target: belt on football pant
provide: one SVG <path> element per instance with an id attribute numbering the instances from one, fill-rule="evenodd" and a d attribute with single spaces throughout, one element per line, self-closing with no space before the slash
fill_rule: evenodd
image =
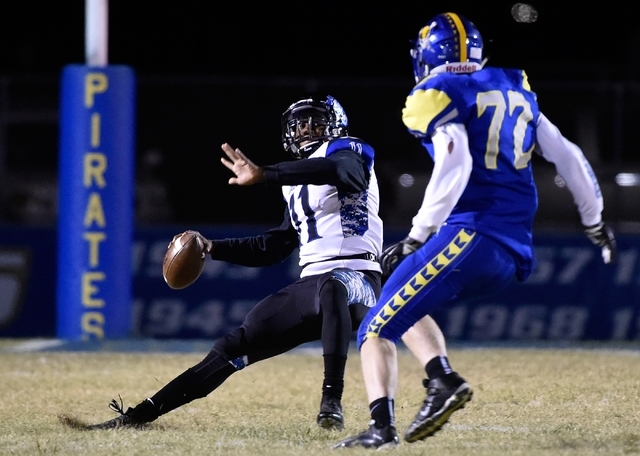
<path id="1" fill-rule="evenodd" d="M 333 261 L 346 260 L 355 259 L 359 259 L 378 262 L 378 260 L 376 255 L 372 253 L 364 253 L 360 254 L 357 254 L 342 256 L 333 257 L 328 259 L 312 262 L 306 263 L 301 267 L 304 268 L 309 265 L 318 263 L 322 262 Z"/>

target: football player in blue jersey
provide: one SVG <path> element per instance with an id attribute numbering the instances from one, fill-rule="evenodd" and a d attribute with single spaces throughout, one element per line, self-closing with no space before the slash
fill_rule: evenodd
<path id="1" fill-rule="evenodd" d="M 196 399 L 205 397 L 217 388 L 231 375 L 249 365 L 280 354 L 310 341 L 322 341 L 324 376 L 317 425 L 327 429 L 343 429 L 344 423 L 341 401 L 344 388 L 344 376 L 350 339 L 369 309 L 375 304 L 381 289 L 381 268 L 378 260 L 382 250 L 382 222 L 378 214 L 379 204 L 378 185 L 374 168 L 374 149 L 361 139 L 348 135 L 348 119 L 341 105 L 332 96 L 311 96 L 291 104 L 282 117 L 282 140 L 284 149 L 298 159 L 267 166 L 257 166 L 239 150 L 224 143 L 222 163 L 234 173 L 228 183 L 232 185 L 281 185 L 286 208 L 282 225 L 253 237 L 211 240 L 198 233 L 205 245 L 205 250 L 213 259 L 250 267 L 267 266 L 281 262 L 299 248 L 300 279 L 257 303 L 248 314 L 240 327 L 217 340 L 206 357 L 170 382 L 154 395 L 124 412 L 122 403 L 113 400 L 109 406 L 121 415 L 103 423 L 88 426 L 89 429 L 108 429 L 122 427 L 137 427 Z"/>
<path id="2" fill-rule="evenodd" d="M 514 279 L 525 281 L 534 267 L 532 227 L 538 199 L 531 168 L 531 157 L 534 152 L 555 165 L 572 193 L 588 238 L 601 248 L 605 264 L 613 261 L 617 252 L 613 231 L 602 221 L 603 199 L 596 177 L 581 150 L 564 136 L 541 112 L 524 70 L 483 67 L 483 41 L 473 22 L 453 13 L 438 14 L 421 29 L 411 54 L 416 84 L 407 97 L 402 118 L 410 133 L 418 138 L 435 163 L 419 209 L 407 237 L 386 249 L 381 258 L 383 277 L 387 278 L 377 305 L 369 311 L 358 330 L 358 345 L 361 352 L 362 368 L 371 414 L 369 429 L 334 446 L 377 448 L 396 445 L 400 442 L 395 428 L 394 401 L 398 381 L 396 343 L 401 339 L 426 369 L 426 399 L 404 436 L 406 442 L 416 442 L 434 434 L 447 422 L 451 414 L 472 399 L 473 388 L 450 366 L 442 333 L 430 315 L 434 310 L 457 300 L 476 299 L 498 292 Z"/>

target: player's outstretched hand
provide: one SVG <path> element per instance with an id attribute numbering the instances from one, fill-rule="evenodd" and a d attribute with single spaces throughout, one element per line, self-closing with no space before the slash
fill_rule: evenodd
<path id="1" fill-rule="evenodd" d="M 229 179 L 229 185 L 251 185 L 265 181 L 262 168 L 256 165 L 243 154 L 241 150 L 237 148 L 233 148 L 225 142 L 221 147 L 228 158 L 221 157 L 221 162 L 237 176 Z"/>
<path id="2" fill-rule="evenodd" d="M 617 254 L 617 247 L 614 233 L 610 226 L 603 222 L 597 224 L 586 228 L 585 233 L 594 245 L 601 247 L 603 260 L 605 264 L 609 264 L 615 261 Z"/>
<path id="3" fill-rule="evenodd" d="M 383 278 L 387 278 L 407 256 L 413 253 L 424 244 L 409 237 L 407 237 L 401 241 L 386 248 L 383 252 L 380 258 L 380 266 L 381 264 Z"/>

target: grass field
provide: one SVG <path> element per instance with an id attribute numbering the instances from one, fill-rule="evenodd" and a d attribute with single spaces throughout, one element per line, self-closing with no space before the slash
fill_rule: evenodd
<path id="1" fill-rule="evenodd" d="M 211 395 L 167 414 L 143 430 L 79 431 L 61 425 L 58 414 L 72 415 L 87 422 L 100 422 L 115 416 L 106 405 L 120 394 L 128 407 L 149 396 L 182 371 L 201 359 L 205 353 L 150 353 L 38 351 L 34 352 L 15 352 L 16 341 L 4 340 L 0 344 L 0 454 L 30 455 L 49 454 L 74 455 L 261 455 L 284 455 L 371 454 L 371 450 L 357 449 L 331 450 L 332 444 L 367 427 L 368 406 L 361 380 L 358 352 L 353 352 L 348 362 L 344 405 L 346 424 L 345 431 L 324 431 L 315 426 L 322 376 L 322 358 L 316 353 L 298 351 L 251 366 L 233 376 Z M 475 398 L 466 408 L 456 413 L 440 433 L 422 442 L 402 445 L 388 452 L 400 455 L 611 455 L 640 454 L 640 345 L 623 348 L 594 345 L 580 348 L 450 348 L 450 360 L 475 388 Z M 397 426 L 401 436 L 425 397 L 421 382 L 424 374 L 407 352 L 400 351 L 400 387 L 396 401 Z"/>

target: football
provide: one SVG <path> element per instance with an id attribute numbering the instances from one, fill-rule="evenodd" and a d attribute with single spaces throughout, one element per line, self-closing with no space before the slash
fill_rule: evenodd
<path id="1" fill-rule="evenodd" d="M 163 260 L 163 277 L 168 286 L 173 289 L 183 289 L 194 283 L 202 273 L 204 266 L 205 259 L 204 244 L 200 238 L 194 231 L 187 231 L 174 238 L 168 247 Z"/>

